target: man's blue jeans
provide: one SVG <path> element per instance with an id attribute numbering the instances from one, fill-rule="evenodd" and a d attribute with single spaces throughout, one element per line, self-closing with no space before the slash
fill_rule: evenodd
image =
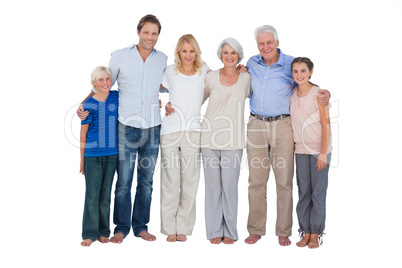
<path id="1" fill-rule="evenodd" d="M 111 192 L 114 175 L 116 171 L 118 155 L 111 155 L 113 156 L 89 157 L 85 157 L 84 163 L 85 180 L 86 184 L 85 201 L 83 219 L 82 239 L 90 239 L 94 241 L 100 236 L 109 237 L 110 233 L 110 206 Z"/>
<path id="2" fill-rule="evenodd" d="M 129 234 L 131 224 L 136 237 L 143 231 L 148 230 L 147 226 L 150 216 L 151 197 L 153 188 L 153 176 L 159 150 L 160 126 L 144 129 L 136 128 L 118 123 L 118 144 L 119 150 L 118 173 L 118 178 L 116 183 L 114 211 L 114 223 L 116 226 L 114 234 L 121 232 L 125 237 Z M 133 210 L 131 213 L 132 206 L 131 201 L 131 190 L 136 159 L 137 161 L 137 184 Z"/>

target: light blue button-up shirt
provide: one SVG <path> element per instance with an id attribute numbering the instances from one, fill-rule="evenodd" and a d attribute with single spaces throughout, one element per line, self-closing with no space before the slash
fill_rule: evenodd
<path id="1" fill-rule="evenodd" d="M 161 119 L 158 94 L 161 83 L 162 83 L 163 73 L 167 63 L 167 56 L 163 53 L 155 49 L 153 51 L 144 62 L 135 44 L 129 47 L 114 51 L 111 55 L 109 66 L 112 76 L 113 84 L 117 81 L 119 93 L 119 120 L 122 124 L 138 128 L 150 128 L 161 124 Z"/>
<path id="2" fill-rule="evenodd" d="M 250 58 L 247 63 L 247 67 L 251 77 L 251 81 L 252 93 L 250 99 L 250 111 L 255 114 L 268 117 L 272 117 L 290 113 L 290 99 L 293 89 L 296 85 L 292 77 L 291 70 L 291 62 L 293 61 L 294 57 L 283 54 L 279 48 L 278 51 L 280 55 L 278 62 L 268 66 L 260 54 Z"/>

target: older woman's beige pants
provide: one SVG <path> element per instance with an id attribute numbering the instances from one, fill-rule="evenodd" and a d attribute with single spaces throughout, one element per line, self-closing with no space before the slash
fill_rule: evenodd
<path id="1" fill-rule="evenodd" d="M 196 211 L 196 196 L 199 183 L 200 173 L 200 132 L 192 131 L 185 131 L 162 135 L 160 139 L 161 149 L 161 232 L 166 235 L 178 234 L 191 235 L 195 223 Z"/>
<path id="2" fill-rule="evenodd" d="M 277 210 L 276 235 L 288 237 L 291 236 L 293 203 L 292 198 L 292 184 L 294 169 L 294 145 L 293 134 L 290 117 L 271 122 L 266 122 L 250 116 L 247 131 L 247 145 L 249 172 L 249 208 L 248 229 L 249 233 L 263 236 L 266 232 L 267 206 L 267 184 L 271 166 L 275 175 L 277 198 Z"/>

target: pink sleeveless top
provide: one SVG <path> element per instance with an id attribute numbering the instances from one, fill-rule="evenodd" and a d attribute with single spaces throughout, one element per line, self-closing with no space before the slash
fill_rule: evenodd
<path id="1" fill-rule="evenodd" d="M 295 153 L 302 154 L 309 154 L 316 155 L 320 153 L 322 141 L 322 127 L 321 125 L 318 104 L 316 98 L 319 88 L 314 85 L 307 95 L 303 97 L 297 97 L 297 91 L 298 87 L 295 88 L 291 97 L 290 111 L 295 145 Z M 332 151 L 331 138 L 330 138 L 327 152 L 329 153 Z"/>

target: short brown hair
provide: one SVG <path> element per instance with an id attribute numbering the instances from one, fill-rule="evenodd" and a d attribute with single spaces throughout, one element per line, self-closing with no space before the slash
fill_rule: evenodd
<path id="1" fill-rule="evenodd" d="M 143 26 L 146 22 L 149 22 L 157 25 L 159 29 L 158 32 L 159 35 L 161 31 L 161 25 L 157 17 L 153 15 L 149 14 L 143 17 L 142 17 L 137 26 L 137 29 L 140 33 Z"/>

